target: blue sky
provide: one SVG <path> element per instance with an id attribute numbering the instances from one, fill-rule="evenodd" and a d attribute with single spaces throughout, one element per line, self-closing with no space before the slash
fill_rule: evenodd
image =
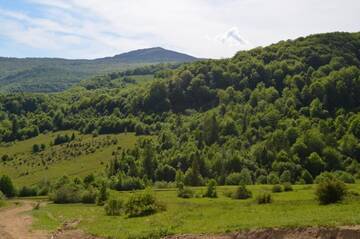
<path id="1" fill-rule="evenodd" d="M 76 58 L 93 58 L 109 56 L 136 49 L 159 46 L 191 54 L 200 57 L 222 58 L 231 56 L 239 50 L 248 49 L 259 46 L 265 46 L 281 40 L 291 39 L 315 33 L 337 31 L 360 31 L 360 0 L 197 0 L 0 0 L 0 56 L 23 57 L 53 57 Z"/>

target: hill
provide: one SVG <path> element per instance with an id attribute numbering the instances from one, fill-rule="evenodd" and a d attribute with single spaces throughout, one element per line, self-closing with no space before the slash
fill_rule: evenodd
<path id="1" fill-rule="evenodd" d="M 27 92 L 56 92 L 65 90 L 85 79 L 95 76 L 117 71 L 123 71 L 136 68 L 140 66 L 163 63 L 175 63 L 190 62 L 197 59 L 188 55 L 160 48 L 151 48 L 138 50 L 110 57 L 91 60 L 74 60 L 51 58 L 0 58 L 0 92 L 12 92 L 16 91 Z"/>
<path id="2" fill-rule="evenodd" d="M 175 181 L 175 174 L 183 178 L 186 184 L 195 186 L 204 184 L 207 179 L 215 179 L 218 184 L 239 184 L 292 182 L 290 183 L 310 183 L 323 172 L 333 172 L 344 181 L 351 182 L 360 175 L 360 98 L 360 33 L 327 33 L 282 42 L 266 47 L 240 52 L 230 59 L 200 61 L 183 65 L 155 80 L 124 88 L 108 88 L 96 87 L 90 90 L 80 87 L 58 94 L 24 94 L 1 96 L 0 101 L 0 136 L 3 143 L 30 138 L 47 131 L 75 129 L 84 134 L 101 135 L 134 132 L 138 135 L 153 135 L 152 139 L 144 140 L 135 145 L 135 149 L 116 153 L 111 158 L 111 169 L 108 173 L 110 181 L 116 175 L 124 175 L 129 177 L 154 181 Z"/>
<path id="3" fill-rule="evenodd" d="M 125 63 L 163 63 L 186 62 L 192 62 L 198 59 L 189 55 L 165 49 L 160 47 L 156 47 L 154 48 L 142 49 L 128 52 L 111 57 L 107 58 L 97 59 L 97 61 L 113 62 L 115 61 Z"/>
<path id="4" fill-rule="evenodd" d="M 2 164 L 0 168 L 0 175 L 6 174 L 12 177 L 17 185 L 32 185 L 40 183 L 44 181 L 52 181 L 64 175 L 84 177 L 92 173 L 103 172 L 112 154 L 120 148 L 125 149 L 133 148 L 137 138 L 134 134 L 104 135 L 98 137 L 94 137 L 90 135 L 80 135 L 75 131 L 62 131 L 60 132 L 43 134 L 33 138 L 8 145 L 0 147 L 0 155 L 2 155 Z M 75 134 L 75 139 L 70 142 L 54 145 L 54 140 L 60 135 L 70 135 Z M 33 152 L 34 145 L 43 145 L 46 147 L 38 152 Z"/>

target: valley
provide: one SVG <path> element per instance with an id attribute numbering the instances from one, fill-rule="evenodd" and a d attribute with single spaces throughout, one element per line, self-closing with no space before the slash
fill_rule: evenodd
<path id="1" fill-rule="evenodd" d="M 159 48 L 145 49 L 95 61 L 100 64 L 89 68 L 105 70 L 94 75 L 80 74 L 82 79 L 69 75 L 73 82 L 52 90 L 43 85 L 43 80 L 48 83 L 55 79 L 30 80 L 37 90 L 11 91 L 5 83 L 0 88 L 0 125 L 0 213 L 14 219 L 0 222 L 6 234 L 14 233 L 6 226 L 13 221 L 25 222 L 25 231 L 45 232 L 47 237 L 59 238 L 63 237 L 132 239 L 189 238 L 312 238 L 336 239 L 359 236 L 360 214 L 360 98 L 360 33 L 334 32 L 307 36 L 245 51 L 239 51 L 234 57 L 216 60 L 195 58 Z M 115 65 L 119 63 L 134 64 L 131 68 Z M 12 82 L 27 88 L 22 80 Z M 75 69 L 83 70 L 87 68 L 80 64 Z M 49 72 L 51 76 L 58 77 L 57 73 Z"/>

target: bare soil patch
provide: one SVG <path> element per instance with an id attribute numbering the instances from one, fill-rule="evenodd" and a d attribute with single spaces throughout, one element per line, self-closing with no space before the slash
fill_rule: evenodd
<path id="1" fill-rule="evenodd" d="M 31 230 L 31 225 L 33 221 L 31 216 L 26 214 L 26 212 L 32 211 L 36 203 L 37 202 L 29 201 L 22 200 L 15 203 L 19 205 L 0 210 L 0 239 L 100 239 L 100 238 L 92 236 L 86 234 L 80 230 L 76 229 L 76 227 L 79 222 L 77 221 L 66 223 L 59 229 L 55 233 L 50 233 L 42 231 Z"/>
<path id="2" fill-rule="evenodd" d="M 0 231 L 1 239 L 48 239 L 48 234 L 44 232 L 40 231 L 32 231 L 30 230 L 32 222 L 32 218 L 29 215 L 23 214 L 33 209 L 34 203 L 30 201 L 21 201 L 18 206 L 7 208 L 0 211 Z"/>
<path id="3" fill-rule="evenodd" d="M 360 239 L 360 226 L 348 226 L 350 227 L 328 228 L 305 228 L 283 229 L 265 229 L 253 230 L 245 231 L 237 233 L 222 235 L 194 235 L 172 236 L 164 238 L 166 239 Z"/>

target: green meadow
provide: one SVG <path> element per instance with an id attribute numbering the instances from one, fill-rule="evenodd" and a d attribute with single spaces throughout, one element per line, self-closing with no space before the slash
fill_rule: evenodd
<path id="1" fill-rule="evenodd" d="M 325 206 L 319 205 L 314 196 L 315 185 L 296 185 L 293 192 L 272 193 L 273 199 L 272 204 L 258 205 L 255 201 L 256 195 L 262 191 L 271 191 L 271 186 L 256 185 L 247 187 L 253 192 L 253 198 L 245 200 L 235 200 L 225 196 L 226 192 L 234 191 L 236 187 L 225 186 L 217 187 L 218 197 L 214 199 L 202 198 L 183 199 L 177 197 L 176 189 L 159 189 L 154 191 L 157 199 L 166 205 L 167 210 L 147 217 L 130 218 L 123 216 L 106 216 L 103 207 L 93 205 L 77 204 L 60 205 L 51 203 L 31 213 L 35 218 L 35 228 L 39 229 L 54 230 L 67 221 L 76 219 L 80 220 L 79 228 L 89 233 L 100 236 L 123 239 L 128 238 L 158 238 L 166 235 L 177 234 L 219 233 L 230 232 L 247 229 L 275 227 L 334 226 L 360 224 L 360 200 L 355 196 L 349 197 L 342 203 Z M 133 192 L 118 192 L 112 191 L 110 196 L 126 200 Z M 353 196 L 360 192 L 360 185 L 348 185 Z M 206 188 L 192 188 L 200 195 Z"/>

